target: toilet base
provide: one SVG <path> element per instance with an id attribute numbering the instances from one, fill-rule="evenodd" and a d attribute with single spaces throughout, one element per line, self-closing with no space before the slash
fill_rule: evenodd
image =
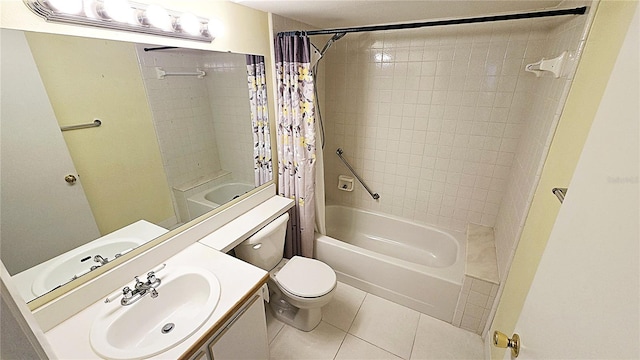
<path id="1" fill-rule="evenodd" d="M 322 318 L 322 312 L 320 308 L 301 309 L 291 304 L 284 299 L 280 292 L 270 292 L 270 298 L 269 307 L 276 318 L 284 323 L 306 332 L 313 330 L 320 322 Z"/>

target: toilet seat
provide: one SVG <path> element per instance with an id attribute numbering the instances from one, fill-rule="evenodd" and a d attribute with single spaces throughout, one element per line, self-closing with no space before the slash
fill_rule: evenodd
<path id="1" fill-rule="evenodd" d="M 275 279 L 282 289 L 293 295 L 304 298 L 316 298 L 325 295 L 333 290 L 336 284 L 336 274 L 328 265 L 320 261 L 308 258 L 297 256 L 293 256 L 286 264 L 275 276 Z"/>

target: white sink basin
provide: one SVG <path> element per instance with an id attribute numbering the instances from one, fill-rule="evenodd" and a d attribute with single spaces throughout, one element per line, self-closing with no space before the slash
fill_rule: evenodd
<path id="1" fill-rule="evenodd" d="M 91 347 L 99 356 L 109 359 L 138 359 L 157 355 L 179 344 L 201 327 L 210 316 L 218 302 L 220 294 L 220 285 L 218 279 L 210 272 L 196 267 L 176 266 L 168 266 L 156 275 L 163 281 L 157 288 L 158 296 L 153 299 L 149 294 L 131 305 L 125 306 L 121 305 L 119 300 L 104 304 L 104 308 L 93 323 L 90 334 Z M 165 333 L 162 329 L 172 327 L 170 331 Z"/>

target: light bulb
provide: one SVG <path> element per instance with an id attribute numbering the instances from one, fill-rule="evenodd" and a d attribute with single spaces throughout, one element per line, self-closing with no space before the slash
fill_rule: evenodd
<path id="1" fill-rule="evenodd" d="M 80 13 L 83 9 L 83 0 L 46 0 L 47 4 L 54 10 L 65 13 L 70 14 L 76 14 Z"/>
<path id="2" fill-rule="evenodd" d="M 178 21 L 181 30 L 186 33 L 193 35 L 200 35 L 202 25 L 199 19 L 194 15 L 190 13 L 185 13 L 181 15 Z"/>
<path id="3" fill-rule="evenodd" d="M 133 21 L 133 10 L 128 1 L 124 0 L 103 0 L 103 10 L 107 17 L 119 22 L 132 23 Z"/>
<path id="4" fill-rule="evenodd" d="M 208 33 L 213 37 L 224 36 L 225 30 L 224 26 L 223 25 L 219 20 L 215 19 L 211 19 L 208 23 L 204 24 L 202 32 L 204 34 Z"/>
<path id="5" fill-rule="evenodd" d="M 172 25 L 171 18 L 168 13 L 167 10 L 157 5 L 149 5 L 145 11 L 145 16 L 150 25 L 159 28 L 163 30 L 170 30 Z"/>

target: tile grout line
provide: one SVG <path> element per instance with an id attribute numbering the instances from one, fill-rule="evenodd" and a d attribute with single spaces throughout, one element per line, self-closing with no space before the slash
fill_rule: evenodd
<path id="1" fill-rule="evenodd" d="M 418 320 L 414 334 L 413 339 L 412 345 L 411 346 L 411 350 L 409 356 L 407 360 L 411 359 L 413 354 L 416 342 L 417 334 L 418 330 L 420 326 L 420 321 L 423 315 L 422 313 L 419 313 Z"/>
<path id="2" fill-rule="evenodd" d="M 347 335 L 351 335 L 355 337 L 355 335 L 354 335 L 349 332 L 361 308 L 364 301 L 368 294 L 369 293 L 365 292 L 365 295 L 359 305 L 358 309 L 355 314 L 349 325 L 349 326 L 345 332 L 345 335 L 333 359 L 335 360 L 343 345 Z M 332 324 L 326 323 L 330 325 Z"/>
<path id="3" fill-rule="evenodd" d="M 350 333 L 350 331 L 354 323 L 356 318 L 357 318 L 358 314 L 362 307 L 369 293 L 362 291 L 366 294 L 365 295 L 360 303 L 356 312 L 353 318 L 350 323 L 348 328 L 346 332 L 349 334 L 356 336 L 354 334 Z"/>

